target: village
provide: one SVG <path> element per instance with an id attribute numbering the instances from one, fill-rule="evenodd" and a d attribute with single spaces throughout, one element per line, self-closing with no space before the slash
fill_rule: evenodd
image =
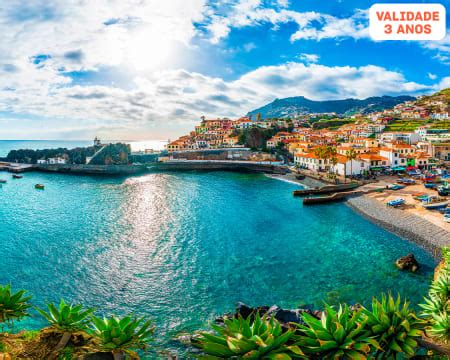
<path id="1" fill-rule="evenodd" d="M 334 113 L 318 114 L 305 114 L 294 118 L 262 119 L 259 115 L 255 120 L 247 116 L 234 120 L 226 118 L 210 120 L 202 117 L 199 125 L 189 134 L 167 144 L 169 159 L 208 160 L 241 160 L 280 163 L 299 169 L 306 170 L 333 181 L 350 177 L 368 177 L 386 172 L 419 171 L 436 169 L 450 164 L 450 128 L 449 105 L 447 97 L 434 97 L 429 100 L 420 99 L 396 105 L 394 108 L 368 114 L 354 114 L 345 118 Z"/>

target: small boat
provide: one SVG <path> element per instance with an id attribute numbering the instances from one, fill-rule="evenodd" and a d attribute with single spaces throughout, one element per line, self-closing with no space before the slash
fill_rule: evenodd
<path id="1" fill-rule="evenodd" d="M 298 180 L 304 180 L 305 179 L 305 175 L 301 174 L 297 174 L 296 176 L 295 174 L 295 178 Z"/>
<path id="2" fill-rule="evenodd" d="M 21 179 L 24 177 L 22 175 L 14 174 L 11 176 L 15 179 Z"/>
<path id="3" fill-rule="evenodd" d="M 41 190 L 45 189 L 45 186 L 42 184 L 36 184 L 35 187 L 35 189 L 40 189 Z"/>
<path id="4" fill-rule="evenodd" d="M 445 222 L 450 223 L 450 213 L 446 214 L 444 214 L 443 219 Z"/>
<path id="5" fill-rule="evenodd" d="M 399 198 L 386 202 L 387 206 L 395 207 L 400 206 L 404 204 L 405 204 L 405 200 L 401 198 Z"/>
<path id="6" fill-rule="evenodd" d="M 7 183 L 7 180 L 3 179 L 0 179 L 0 183 Z"/>
<path id="7" fill-rule="evenodd" d="M 404 185 L 394 184 L 392 185 L 390 185 L 389 188 L 391 190 L 399 190 L 405 188 L 405 186 Z"/>
<path id="8" fill-rule="evenodd" d="M 422 205 L 425 209 L 430 210 L 441 209 L 445 208 L 450 204 L 450 200 L 447 200 L 437 197 L 432 196 L 434 197 L 430 197 L 426 200 L 422 202 L 424 203 Z"/>

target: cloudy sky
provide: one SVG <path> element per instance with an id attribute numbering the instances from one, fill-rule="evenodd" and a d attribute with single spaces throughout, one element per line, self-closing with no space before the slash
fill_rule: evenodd
<path id="1" fill-rule="evenodd" d="M 417 94 L 428 93 L 450 85 L 450 36 L 439 42 L 374 42 L 368 35 L 368 9 L 375 1 L 359 0 L 214 0 L 10 0 L 0 2 L 0 139 L 90 139 L 96 135 L 109 139 L 168 139 L 189 131 L 202 115 L 209 117 L 238 117 L 277 98 L 302 95 L 312 99 L 363 98 L 376 95 Z"/>

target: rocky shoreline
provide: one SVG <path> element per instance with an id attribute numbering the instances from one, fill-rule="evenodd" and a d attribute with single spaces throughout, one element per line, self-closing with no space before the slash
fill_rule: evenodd
<path id="1" fill-rule="evenodd" d="M 441 260 L 442 256 L 441 249 L 450 244 L 450 235 L 447 231 L 416 215 L 404 212 L 398 209 L 389 208 L 380 202 L 364 195 L 364 196 L 355 197 L 348 200 L 347 204 L 358 213 L 367 219 L 402 238 L 414 242 L 428 251 L 437 260 Z"/>

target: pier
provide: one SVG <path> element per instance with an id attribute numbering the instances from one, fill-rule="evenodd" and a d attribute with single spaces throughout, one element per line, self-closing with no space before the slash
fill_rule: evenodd
<path id="1" fill-rule="evenodd" d="M 317 194 L 316 195 L 326 194 L 337 193 L 341 192 L 355 189 L 361 185 L 358 183 L 348 183 L 350 184 L 332 185 L 328 185 L 318 188 L 314 189 L 294 190 L 293 193 L 294 196 L 304 196 Z"/>
<path id="2" fill-rule="evenodd" d="M 31 164 L 15 163 L 5 162 L 0 162 L 0 170 L 7 171 L 14 173 L 21 173 L 34 170 L 35 169 L 35 165 Z"/>

